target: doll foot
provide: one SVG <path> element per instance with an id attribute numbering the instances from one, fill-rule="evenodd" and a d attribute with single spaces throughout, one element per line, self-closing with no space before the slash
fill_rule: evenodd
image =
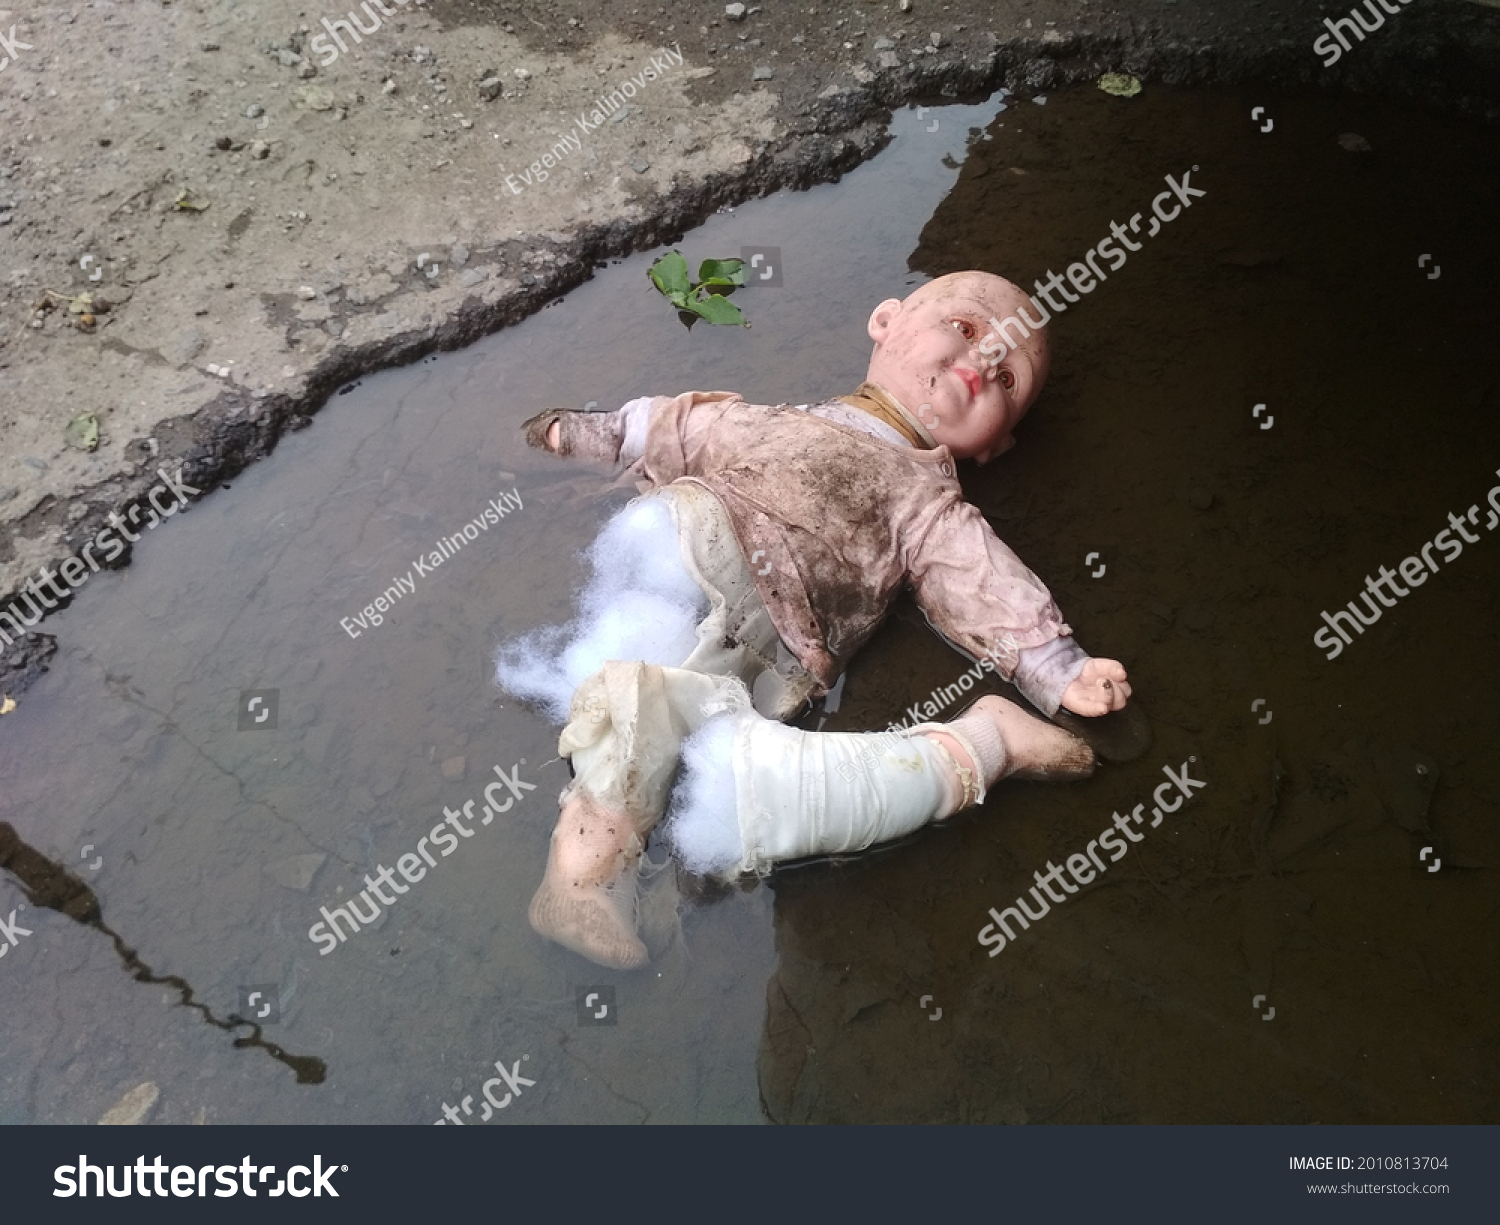
<path id="1" fill-rule="evenodd" d="M 1087 743 L 1063 729 L 1028 714 L 1018 705 L 997 695 L 987 695 L 979 699 L 966 717 L 982 713 L 998 731 L 1004 750 L 1005 760 L 999 778 L 1014 777 L 1022 779 L 1057 780 L 1090 777 L 1096 768 L 1095 755 Z"/>
<path id="2" fill-rule="evenodd" d="M 602 807 L 581 791 L 573 791 L 564 803 L 552 839 L 545 877 L 530 905 L 528 918 L 537 933 L 603 966 L 620 969 L 638 968 L 648 961 L 647 951 L 637 934 L 637 882 L 642 843 L 629 819 Z"/>
<path id="3" fill-rule="evenodd" d="M 635 873 L 632 869 L 614 884 L 575 888 L 545 880 L 534 896 L 528 914 L 530 924 L 537 933 L 601 966 L 624 970 L 640 968 L 648 962 L 648 950 L 635 932 Z"/>

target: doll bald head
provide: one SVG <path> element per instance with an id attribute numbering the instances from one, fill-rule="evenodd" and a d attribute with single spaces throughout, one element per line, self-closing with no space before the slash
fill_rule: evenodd
<path id="1" fill-rule="evenodd" d="M 990 272 L 968 271 L 946 275 L 918 288 L 904 299 L 887 299 L 876 307 L 866 328 L 875 345 L 866 378 L 899 400 L 956 456 L 985 462 L 1013 446 L 1012 432 L 1044 386 L 1051 360 L 1044 326 L 1048 316 L 1016 285 Z"/>

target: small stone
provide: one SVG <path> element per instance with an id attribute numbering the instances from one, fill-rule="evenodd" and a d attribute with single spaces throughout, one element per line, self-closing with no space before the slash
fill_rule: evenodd
<path id="1" fill-rule="evenodd" d="M 729 20 L 737 22 L 745 19 L 747 10 L 746 5 L 742 3 L 732 3 L 725 6 L 725 15 Z"/>
<path id="2" fill-rule="evenodd" d="M 758 66 L 754 69 L 752 77 L 753 81 L 767 81 L 773 79 L 774 73 L 772 68 L 768 66 Z"/>
<path id="3" fill-rule="evenodd" d="M 48 468 L 48 464 L 40 458 L 28 456 L 24 462 L 29 466 L 39 471 L 46 471 Z"/>
<path id="4" fill-rule="evenodd" d="M 524 82 L 530 79 L 531 73 L 526 68 L 515 68 L 513 75 L 519 80 Z"/>
<path id="5" fill-rule="evenodd" d="M 473 288 L 488 279 L 488 273 L 481 269 L 466 269 L 459 277 L 460 285 L 466 288 Z"/>
<path id="6" fill-rule="evenodd" d="M 181 368 L 191 362 L 207 345 L 208 339 L 202 331 L 190 330 L 180 333 L 162 349 L 162 354 L 171 365 Z"/>
<path id="7" fill-rule="evenodd" d="M 215 42 L 205 41 L 199 44 L 202 52 L 212 52 L 220 50 L 220 45 Z"/>
<path id="8" fill-rule="evenodd" d="M 1338 137 L 1338 142 L 1343 149 L 1350 152 L 1372 152 L 1372 147 L 1366 139 L 1356 133 L 1344 133 Z"/>
<path id="9" fill-rule="evenodd" d="M 935 31 L 930 33 L 929 40 L 933 48 L 940 48 L 943 43 L 943 37 L 941 32 Z"/>
<path id="10" fill-rule="evenodd" d="M 901 13 L 910 13 L 913 8 L 913 4 L 912 0 L 899 0 L 898 8 Z"/>
<path id="11" fill-rule="evenodd" d="M 893 41 L 884 37 L 878 37 L 873 44 L 873 51 L 878 52 L 893 50 L 895 46 Z"/>
<path id="12" fill-rule="evenodd" d="M 310 110 L 322 112 L 334 109 L 335 103 L 335 98 L 331 90 L 320 86 L 304 86 L 297 91 L 297 100 L 305 107 Z"/>
<path id="13" fill-rule="evenodd" d="M 395 94 L 398 89 L 398 85 L 394 79 L 387 78 L 382 85 L 382 94 L 388 96 Z M 483 87 L 480 88 L 482 93 Z"/>
<path id="14" fill-rule="evenodd" d="M 308 301 L 312 301 L 318 296 L 316 290 L 310 286 L 302 286 L 297 289 L 297 295 L 301 300 Z"/>
<path id="15" fill-rule="evenodd" d="M 1129 74 L 1109 72 L 1102 75 L 1097 82 L 1098 88 L 1112 96 L 1123 97 L 1134 97 L 1142 91 L 1140 79 Z"/>
<path id="16" fill-rule="evenodd" d="M 634 172 L 638 174 L 645 174 L 649 168 L 649 162 L 642 160 L 632 160 L 631 167 Z"/>
<path id="17" fill-rule="evenodd" d="M 264 866 L 265 873 L 280 886 L 302 892 L 307 892 L 316 874 L 328 857 L 322 853 L 307 853 L 286 858 Z"/>
<path id="18" fill-rule="evenodd" d="M 245 110 L 246 117 L 252 119 L 258 118 L 265 114 L 264 108 L 259 104 L 252 104 Z"/>
<path id="19" fill-rule="evenodd" d="M 270 145 L 265 140 L 255 140 L 250 146 L 250 153 L 253 159 L 258 160 L 265 160 L 269 157 Z"/>
<path id="20" fill-rule="evenodd" d="M 448 757 L 441 765 L 441 772 L 444 778 L 453 781 L 461 780 L 464 776 L 466 768 L 466 757 L 460 754 Z"/>
<path id="21" fill-rule="evenodd" d="M 135 1125 L 143 1123 L 151 1113 L 159 1098 L 160 1092 L 156 1083 L 147 1081 L 137 1086 L 128 1092 L 98 1120 L 99 1125 Z"/>
<path id="22" fill-rule="evenodd" d="M 464 244 L 456 243 L 450 247 L 449 263 L 452 267 L 461 268 L 468 262 L 471 252 Z"/>
<path id="23" fill-rule="evenodd" d="M 1200 487 L 1195 487 L 1190 494 L 1190 502 L 1197 510 L 1204 511 L 1210 509 L 1214 501 L 1213 494 L 1207 489 Z"/>
<path id="24" fill-rule="evenodd" d="M 276 53 L 278 61 L 283 67 L 295 67 L 303 62 L 300 55 L 288 48 L 279 48 Z"/>

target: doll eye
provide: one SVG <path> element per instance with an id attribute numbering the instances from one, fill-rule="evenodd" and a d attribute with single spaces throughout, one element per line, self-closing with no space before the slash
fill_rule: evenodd
<path id="1" fill-rule="evenodd" d="M 977 331 L 972 323 L 967 320 L 961 319 L 951 319 L 949 322 L 956 328 L 966 341 L 973 341 L 977 335 Z"/>
<path id="2" fill-rule="evenodd" d="M 1014 388 L 1016 381 L 1014 374 L 1008 369 L 1002 368 L 999 373 L 999 382 L 1008 390 Z"/>

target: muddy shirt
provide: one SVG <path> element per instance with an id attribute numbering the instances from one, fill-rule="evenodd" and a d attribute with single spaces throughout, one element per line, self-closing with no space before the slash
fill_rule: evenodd
<path id="1" fill-rule="evenodd" d="M 917 450 L 796 407 L 751 405 L 734 393 L 717 391 L 633 401 L 618 413 L 562 414 L 559 453 L 630 465 L 652 487 L 687 481 L 703 486 L 722 501 L 770 616 L 786 645 L 827 690 L 884 618 L 896 597 L 907 584 L 935 630 L 971 657 L 994 659 L 1002 676 L 1013 680 L 1022 654 L 1050 663 L 1043 708 L 1054 712 L 1062 689 L 1088 658 L 1072 644 L 1056 641 L 1072 633 L 1045 586 L 995 534 L 976 508 L 964 500 L 949 449 Z"/>

